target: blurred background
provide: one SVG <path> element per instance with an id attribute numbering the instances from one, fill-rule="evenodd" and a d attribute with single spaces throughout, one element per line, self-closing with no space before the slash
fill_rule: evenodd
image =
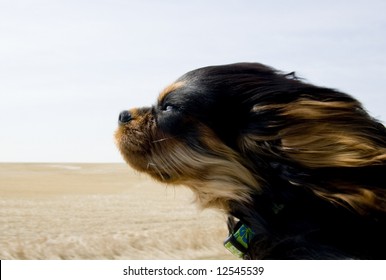
<path id="1" fill-rule="evenodd" d="M 348 1 L 313 1 L 207 0 L 189 1 L 163 0 L 0 0 L 0 162 L 123 162 L 113 139 L 119 111 L 133 107 L 153 105 L 160 90 L 185 72 L 203 66 L 247 61 L 264 63 L 285 72 L 296 71 L 297 75 L 314 84 L 335 88 L 359 98 L 373 116 L 385 122 L 386 114 L 383 106 L 386 99 L 386 0 Z"/>

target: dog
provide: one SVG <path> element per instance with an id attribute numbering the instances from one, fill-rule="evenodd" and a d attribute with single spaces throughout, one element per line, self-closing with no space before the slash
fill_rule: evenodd
<path id="1" fill-rule="evenodd" d="M 146 173 L 158 181 L 171 185 L 185 185 L 195 193 L 197 203 L 204 208 L 218 208 L 227 214 L 230 234 L 224 245 L 236 255 L 245 259 L 386 259 L 386 130 L 382 123 L 369 115 L 358 100 L 349 95 L 333 89 L 313 85 L 297 77 L 294 72 L 285 73 L 260 63 L 237 63 L 225 65 L 203 67 L 186 73 L 161 92 L 154 106 L 125 110 L 119 114 L 119 126 L 115 134 L 117 145 L 125 161 L 136 170 Z"/>

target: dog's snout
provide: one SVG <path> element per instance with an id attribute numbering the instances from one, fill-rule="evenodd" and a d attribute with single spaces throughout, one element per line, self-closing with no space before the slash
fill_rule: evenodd
<path id="1" fill-rule="evenodd" d="M 132 119 L 132 115 L 129 111 L 125 110 L 120 113 L 119 118 L 118 120 L 119 124 L 125 124 L 131 121 Z"/>

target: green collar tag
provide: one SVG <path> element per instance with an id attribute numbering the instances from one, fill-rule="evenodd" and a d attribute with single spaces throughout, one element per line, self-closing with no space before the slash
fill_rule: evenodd
<path id="1" fill-rule="evenodd" d="M 234 255 L 240 258 L 243 258 L 246 253 L 247 253 L 249 245 L 251 241 L 255 235 L 255 233 L 252 229 L 247 226 L 243 224 L 241 224 L 236 231 L 229 236 L 224 242 L 224 246 Z"/>

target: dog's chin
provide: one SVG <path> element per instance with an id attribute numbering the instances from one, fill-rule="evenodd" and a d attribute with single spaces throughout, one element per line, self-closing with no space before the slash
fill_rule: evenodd
<path id="1" fill-rule="evenodd" d="M 171 183 L 175 180 L 175 176 L 161 169 L 152 162 L 152 148 L 150 144 L 151 140 L 147 139 L 142 131 L 136 130 L 131 130 L 126 126 L 121 126 L 115 131 L 115 136 L 116 144 L 122 156 L 126 162 L 130 166 L 137 171 L 148 174 L 154 179 L 161 182 L 166 183 Z"/>

